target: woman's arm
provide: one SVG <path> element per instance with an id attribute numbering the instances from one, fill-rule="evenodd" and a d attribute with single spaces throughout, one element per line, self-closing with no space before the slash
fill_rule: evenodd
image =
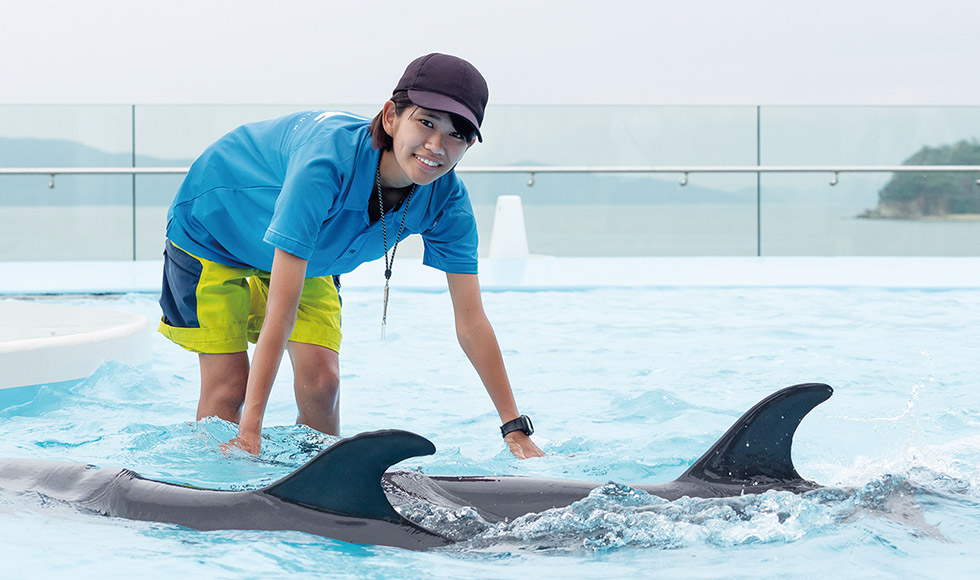
<path id="1" fill-rule="evenodd" d="M 498 413 L 502 424 L 520 416 L 504 365 L 503 359 L 492 327 L 484 312 L 477 275 L 447 273 L 447 279 L 454 310 L 457 337 L 462 348 L 480 377 Z M 508 434 L 505 439 L 512 453 L 518 458 L 539 457 L 545 455 L 530 438 L 521 431 L 515 431 Z"/>
<path id="2" fill-rule="evenodd" d="M 270 278 L 269 293 L 264 321 L 254 353 L 248 379 L 238 436 L 232 443 L 253 454 L 258 454 L 261 446 L 261 428 L 272 385 L 278 371 L 286 344 L 295 324 L 298 307 L 305 279 L 307 261 L 276 248 Z"/>

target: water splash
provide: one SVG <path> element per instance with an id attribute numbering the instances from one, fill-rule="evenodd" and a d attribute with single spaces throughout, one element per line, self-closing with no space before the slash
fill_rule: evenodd
<path id="1" fill-rule="evenodd" d="M 567 507 L 524 516 L 511 522 L 497 525 L 466 542 L 460 549 L 484 551 L 517 550 L 568 552 L 601 552 L 626 548 L 643 548 L 672 550 L 694 545 L 727 547 L 761 543 L 784 543 L 794 541 L 809 533 L 814 533 L 834 523 L 835 518 L 814 507 L 815 501 L 785 492 L 770 492 L 762 495 L 720 499 L 685 498 L 670 502 L 622 484 L 610 483 L 597 488 L 587 497 Z"/>

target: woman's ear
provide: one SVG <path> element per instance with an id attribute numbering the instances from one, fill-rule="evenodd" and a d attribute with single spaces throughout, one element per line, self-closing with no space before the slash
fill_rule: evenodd
<path id="1" fill-rule="evenodd" d="M 393 135 L 398 116 L 396 110 L 395 103 L 391 100 L 387 100 L 383 106 L 382 115 L 382 127 L 388 135 Z"/>

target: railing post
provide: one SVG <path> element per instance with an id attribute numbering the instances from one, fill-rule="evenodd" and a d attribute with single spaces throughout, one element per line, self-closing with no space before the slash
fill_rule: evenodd
<path id="1" fill-rule="evenodd" d="M 131 197 L 132 211 L 132 257 L 133 261 L 137 261 L 137 219 L 136 196 L 136 175 L 134 171 L 132 175 L 131 185 L 132 189 Z M 131 106 L 131 143 L 132 155 L 131 160 L 133 168 L 136 168 L 136 115 L 135 104 Z"/>
<path id="2" fill-rule="evenodd" d="M 757 257 L 761 257 L 761 171 L 756 171 L 757 183 L 757 197 L 756 201 L 757 211 Z M 757 119 L 756 136 L 757 140 L 756 155 L 757 167 L 761 167 L 761 106 L 757 106 Z"/>

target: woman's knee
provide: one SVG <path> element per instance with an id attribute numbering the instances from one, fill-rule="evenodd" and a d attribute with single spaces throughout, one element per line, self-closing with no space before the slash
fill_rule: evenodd
<path id="1" fill-rule="evenodd" d="M 339 360 L 335 351 L 312 345 L 294 345 L 290 344 L 290 355 L 293 368 L 295 388 L 298 396 L 310 397 L 322 400 L 333 400 L 337 398 L 340 386 Z"/>
<path id="2" fill-rule="evenodd" d="M 244 353 L 232 355 L 204 355 L 200 356 L 201 368 L 201 393 L 198 411 L 198 419 L 210 416 L 217 416 L 223 419 L 237 422 L 245 398 L 248 375 L 248 360 Z"/>
<path id="3" fill-rule="evenodd" d="M 328 367 L 319 367 L 321 368 L 307 369 L 304 373 L 295 375 L 294 380 L 297 391 L 302 390 L 307 394 L 318 398 L 329 399 L 335 398 L 339 392 L 340 382 L 339 372 L 337 369 Z"/>
<path id="4" fill-rule="evenodd" d="M 202 398 L 206 398 L 214 403 L 226 408 L 239 409 L 244 403 L 245 399 L 246 389 L 242 384 L 237 381 L 210 383 L 202 390 Z"/>

